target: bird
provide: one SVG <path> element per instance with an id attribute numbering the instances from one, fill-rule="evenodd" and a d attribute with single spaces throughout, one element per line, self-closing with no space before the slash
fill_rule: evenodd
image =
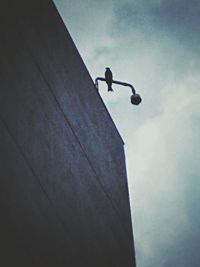
<path id="1" fill-rule="evenodd" d="M 105 73 L 105 80 L 108 86 L 108 91 L 113 91 L 112 87 L 111 87 L 113 80 L 113 76 L 111 71 L 110 68 L 107 67 Z"/>

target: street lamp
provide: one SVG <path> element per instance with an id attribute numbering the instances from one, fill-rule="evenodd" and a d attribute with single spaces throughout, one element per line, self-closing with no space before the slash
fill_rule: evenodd
<path id="1" fill-rule="evenodd" d="M 134 86 L 128 83 L 123 82 L 114 80 L 112 80 L 112 83 L 118 84 L 123 86 L 130 87 L 132 91 L 132 94 L 130 100 L 131 98 L 131 104 L 135 105 L 139 105 L 141 103 L 142 99 L 140 95 L 136 93 Z M 102 81 L 106 82 L 106 79 L 101 77 L 97 77 L 95 80 L 95 85 L 98 91 L 99 87 L 99 86 L 98 82 L 101 81 Z"/>

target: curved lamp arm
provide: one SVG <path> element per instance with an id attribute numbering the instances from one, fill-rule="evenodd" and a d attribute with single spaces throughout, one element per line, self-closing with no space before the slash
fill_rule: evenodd
<path id="1" fill-rule="evenodd" d="M 123 86 L 130 87 L 132 91 L 131 102 L 131 103 L 135 105 L 139 105 L 141 103 L 142 99 L 139 94 L 137 94 L 133 85 L 131 84 L 119 81 L 113 80 L 112 83 L 118 84 Z M 106 81 L 105 78 L 99 77 L 98 76 L 95 80 L 95 85 L 98 91 L 99 84 L 98 86 L 98 81 Z"/>
<path id="2" fill-rule="evenodd" d="M 134 86 L 128 83 L 123 82 L 114 80 L 111 82 L 117 84 L 124 86 L 127 86 L 131 88 L 133 94 L 136 94 Z M 105 78 L 99 77 L 98 76 L 95 80 L 95 85 L 98 90 L 99 85 L 98 87 L 98 81 L 106 81 Z"/>

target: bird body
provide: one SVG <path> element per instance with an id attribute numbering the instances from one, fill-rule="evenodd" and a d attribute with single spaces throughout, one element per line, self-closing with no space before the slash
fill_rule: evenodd
<path id="1" fill-rule="evenodd" d="M 108 91 L 113 91 L 112 87 L 110 86 L 112 86 L 113 76 L 111 71 L 110 68 L 106 68 L 105 75 L 105 80 L 108 86 Z"/>

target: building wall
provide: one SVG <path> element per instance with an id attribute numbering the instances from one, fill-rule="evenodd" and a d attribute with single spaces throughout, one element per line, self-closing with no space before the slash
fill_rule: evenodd
<path id="1" fill-rule="evenodd" d="M 20 0 L 13 3 L 4 3 L 0 11 L 0 29 L 1 33 L 0 52 L 0 175 L 1 182 L 0 191 L 1 218 L 0 223 L 0 266 L 81 266 L 135 266 L 131 221 L 123 145 L 122 140 L 107 110 L 94 86 L 93 82 L 54 5 L 50 0 L 38 0 L 30 1 Z"/>

